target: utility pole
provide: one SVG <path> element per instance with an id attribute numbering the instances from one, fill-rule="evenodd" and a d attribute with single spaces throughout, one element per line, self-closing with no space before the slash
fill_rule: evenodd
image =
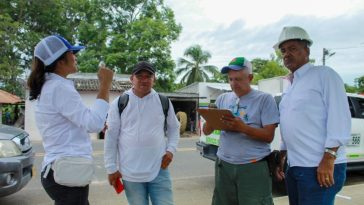
<path id="1" fill-rule="evenodd" d="M 327 51 L 324 47 L 323 49 L 323 56 L 322 61 L 324 67 L 325 65 L 325 58 Z"/>
<path id="2" fill-rule="evenodd" d="M 325 48 L 323 48 L 323 56 L 322 60 L 324 67 L 325 65 L 326 57 L 326 55 L 328 59 L 330 57 L 336 54 L 334 53 L 336 52 L 329 52 L 331 51 Z"/>

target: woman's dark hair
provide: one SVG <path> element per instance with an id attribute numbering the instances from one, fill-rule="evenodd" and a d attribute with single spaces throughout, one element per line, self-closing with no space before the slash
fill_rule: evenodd
<path id="1" fill-rule="evenodd" d="M 36 100 L 39 96 L 41 94 L 41 90 L 43 85 L 45 81 L 45 73 L 50 72 L 48 73 L 53 73 L 55 70 L 58 61 L 61 60 L 65 59 L 66 55 L 67 52 L 65 52 L 57 59 L 51 64 L 47 66 L 44 65 L 44 64 L 39 58 L 35 57 L 33 59 L 32 66 L 32 70 L 29 77 L 27 81 L 27 84 L 30 90 L 29 95 L 29 100 Z"/>

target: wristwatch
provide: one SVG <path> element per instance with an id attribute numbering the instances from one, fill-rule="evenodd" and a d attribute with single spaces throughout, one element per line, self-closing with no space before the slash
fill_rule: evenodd
<path id="1" fill-rule="evenodd" d="M 337 153 L 334 151 L 328 148 L 325 148 L 325 153 L 327 153 L 331 155 L 335 158 L 337 157 Z"/>

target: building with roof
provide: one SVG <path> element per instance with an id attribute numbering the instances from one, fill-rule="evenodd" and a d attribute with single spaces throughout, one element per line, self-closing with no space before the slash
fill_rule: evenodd
<path id="1" fill-rule="evenodd" d="M 229 83 L 224 83 L 204 82 L 196 82 L 192 84 L 191 84 L 176 91 L 178 93 L 183 93 L 198 94 L 199 100 L 198 107 L 202 108 L 206 108 L 207 107 L 209 103 L 214 103 L 217 97 L 221 94 L 225 92 L 231 92 L 231 88 Z M 254 89 L 258 89 L 257 85 L 252 85 L 250 86 Z"/>
<path id="2" fill-rule="evenodd" d="M 94 102 L 96 98 L 99 86 L 98 78 L 96 73 L 76 73 L 68 76 L 68 80 L 69 79 L 73 81 L 76 89 L 80 94 L 83 101 L 87 106 L 91 106 Z M 176 112 L 181 111 L 186 112 L 188 116 L 189 113 L 197 108 L 199 97 L 198 93 L 192 93 L 176 92 L 174 93 L 160 93 L 166 96 L 170 99 Z M 28 99 L 29 93 L 28 89 L 26 93 L 25 110 L 25 130 L 30 134 L 31 140 L 40 141 L 41 137 L 37 128 L 36 125 L 33 107 L 33 102 Z M 111 102 L 121 94 L 132 87 L 130 80 L 130 75 L 122 74 L 114 74 L 114 76 L 111 89 L 110 90 L 109 101 Z M 102 139 L 103 137 L 102 133 L 92 133 L 91 135 L 92 139 Z"/>
<path id="3" fill-rule="evenodd" d="M 3 110 L 2 105 L 5 104 L 5 105 L 12 104 L 17 104 L 21 102 L 23 102 L 21 98 L 13 94 L 12 94 L 0 89 L 0 124 L 2 124 L 2 115 L 3 117 L 2 110 Z"/>

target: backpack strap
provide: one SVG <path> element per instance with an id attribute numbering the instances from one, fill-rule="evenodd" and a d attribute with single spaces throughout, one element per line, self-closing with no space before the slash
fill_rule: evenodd
<path id="1" fill-rule="evenodd" d="M 164 129 L 166 135 L 167 127 L 167 120 L 169 108 L 169 101 L 168 97 L 158 93 L 162 106 L 163 112 L 165 117 L 164 124 Z"/>
<path id="2" fill-rule="evenodd" d="M 125 93 L 121 94 L 118 101 L 119 115 L 119 117 L 127 105 L 129 100 L 129 95 Z"/>
<path id="3" fill-rule="evenodd" d="M 163 111 L 165 117 L 164 124 L 164 129 L 166 135 L 167 127 L 167 120 L 169 108 L 169 101 L 168 97 L 158 93 L 161 103 Z M 118 100 L 119 117 L 121 115 L 123 111 L 127 105 L 129 100 L 129 95 L 125 93 L 121 94 Z"/>

